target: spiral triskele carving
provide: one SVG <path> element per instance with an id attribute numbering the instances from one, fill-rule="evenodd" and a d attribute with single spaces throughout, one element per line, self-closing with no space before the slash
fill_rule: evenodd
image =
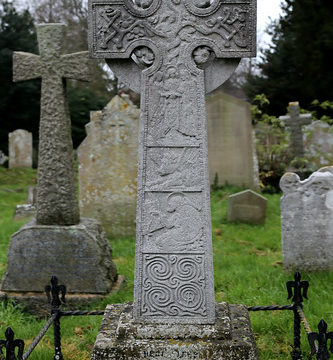
<path id="1" fill-rule="evenodd" d="M 204 259 L 204 255 L 164 255 L 146 254 L 144 257 L 144 273 L 143 296 L 142 303 L 144 304 L 143 311 L 143 315 L 158 316 L 168 315 L 177 316 L 205 316 L 207 309 L 205 294 Z"/>

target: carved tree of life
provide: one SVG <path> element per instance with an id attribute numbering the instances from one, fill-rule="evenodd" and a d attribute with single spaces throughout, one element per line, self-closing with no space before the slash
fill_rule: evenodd
<path id="1" fill-rule="evenodd" d="M 134 294 L 134 316 L 137 322 L 158 323 L 182 323 L 211 324 L 215 322 L 215 311 L 210 206 L 205 108 L 205 94 L 213 90 L 229 78 L 243 57 L 255 56 L 256 0 L 90 0 L 90 51 L 92 57 L 105 59 L 112 70 L 124 84 L 141 94 L 141 122 L 140 127 L 135 285 Z"/>

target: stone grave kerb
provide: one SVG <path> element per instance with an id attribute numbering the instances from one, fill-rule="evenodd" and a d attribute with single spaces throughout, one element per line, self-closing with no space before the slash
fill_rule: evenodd
<path id="1" fill-rule="evenodd" d="M 13 65 L 13 78 L 14 82 L 29 80 L 38 78 L 42 79 L 40 126 L 39 133 L 39 152 L 36 223 L 43 225 L 73 225 L 78 224 L 80 220 L 74 170 L 73 146 L 71 135 L 71 125 L 66 93 L 65 79 L 73 79 L 83 81 L 90 81 L 89 59 L 86 52 L 81 52 L 62 55 L 65 33 L 65 24 L 43 24 L 37 25 L 37 33 L 40 55 L 18 52 L 14 52 Z"/>
<path id="2" fill-rule="evenodd" d="M 112 70 L 126 86 L 141 94 L 141 117 L 139 141 L 139 159 L 135 282 L 134 293 L 134 319 L 142 323 L 214 324 L 215 320 L 215 309 L 212 252 L 206 120 L 205 113 L 205 94 L 213 90 L 229 78 L 238 65 L 241 58 L 255 56 L 256 50 L 256 0 L 233 1 L 165 0 L 132 1 L 128 0 L 89 0 L 89 44 L 91 57 L 105 59 Z"/>
<path id="3" fill-rule="evenodd" d="M 285 116 L 280 116 L 279 119 L 284 121 L 287 127 L 289 127 L 291 131 L 292 144 L 293 152 L 294 157 L 304 157 L 304 146 L 302 126 L 311 124 L 313 118 L 311 114 L 300 114 L 300 108 L 298 102 L 290 102 L 288 107 L 289 111 L 289 114 Z"/>

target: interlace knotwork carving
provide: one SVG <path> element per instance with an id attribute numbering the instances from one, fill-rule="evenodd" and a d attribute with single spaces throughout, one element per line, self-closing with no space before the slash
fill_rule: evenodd
<path id="1" fill-rule="evenodd" d="M 134 4 L 143 9 L 146 9 L 150 7 L 150 6 L 153 2 L 153 0 L 132 0 Z"/>

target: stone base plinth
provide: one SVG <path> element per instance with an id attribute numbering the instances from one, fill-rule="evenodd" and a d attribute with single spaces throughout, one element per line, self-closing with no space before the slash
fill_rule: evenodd
<path id="1" fill-rule="evenodd" d="M 15 304 L 22 306 L 25 311 L 37 317 L 46 317 L 50 315 L 51 307 L 47 300 L 46 294 L 33 292 L 26 293 L 4 292 L 0 291 L 0 301 L 6 301 L 11 300 Z M 88 306 L 96 302 L 104 300 L 106 296 L 119 291 L 122 286 L 125 282 L 125 277 L 122 275 L 118 275 L 117 281 L 114 284 L 109 294 L 105 295 L 91 294 L 66 294 L 66 303 L 61 306 L 61 309 L 64 311 L 85 310 Z"/>
<path id="2" fill-rule="evenodd" d="M 35 292 L 40 293 L 44 291 L 46 285 L 50 282 L 51 276 L 57 276 L 60 284 L 66 285 L 68 294 L 88 294 L 105 295 L 109 293 L 117 279 L 117 271 L 112 259 L 112 250 L 102 227 L 95 219 L 82 219 L 78 225 L 70 226 L 59 226 L 37 225 L 35 220 L 31 221 L 12 236 L 8 250 L 7 263 L 7 270 L 2 280 L 0 291 L 4 292 L 21 293 Z"/>
<path id="3" fill-rule="evenodd" d="M 245 307 L 241 305 L 230 305 L 226 303 L 216 304 L 216 323 L 212 325 L 150 324 L 139 324 L 134 322 L 132 314 L 132 305 L 128 304 L 109 305 L 106 310 L 94 348 L 91 360 L 109 360 L 165 359 L 196 359 L 250 360 L 259 359 L 248 313 Z"/>

